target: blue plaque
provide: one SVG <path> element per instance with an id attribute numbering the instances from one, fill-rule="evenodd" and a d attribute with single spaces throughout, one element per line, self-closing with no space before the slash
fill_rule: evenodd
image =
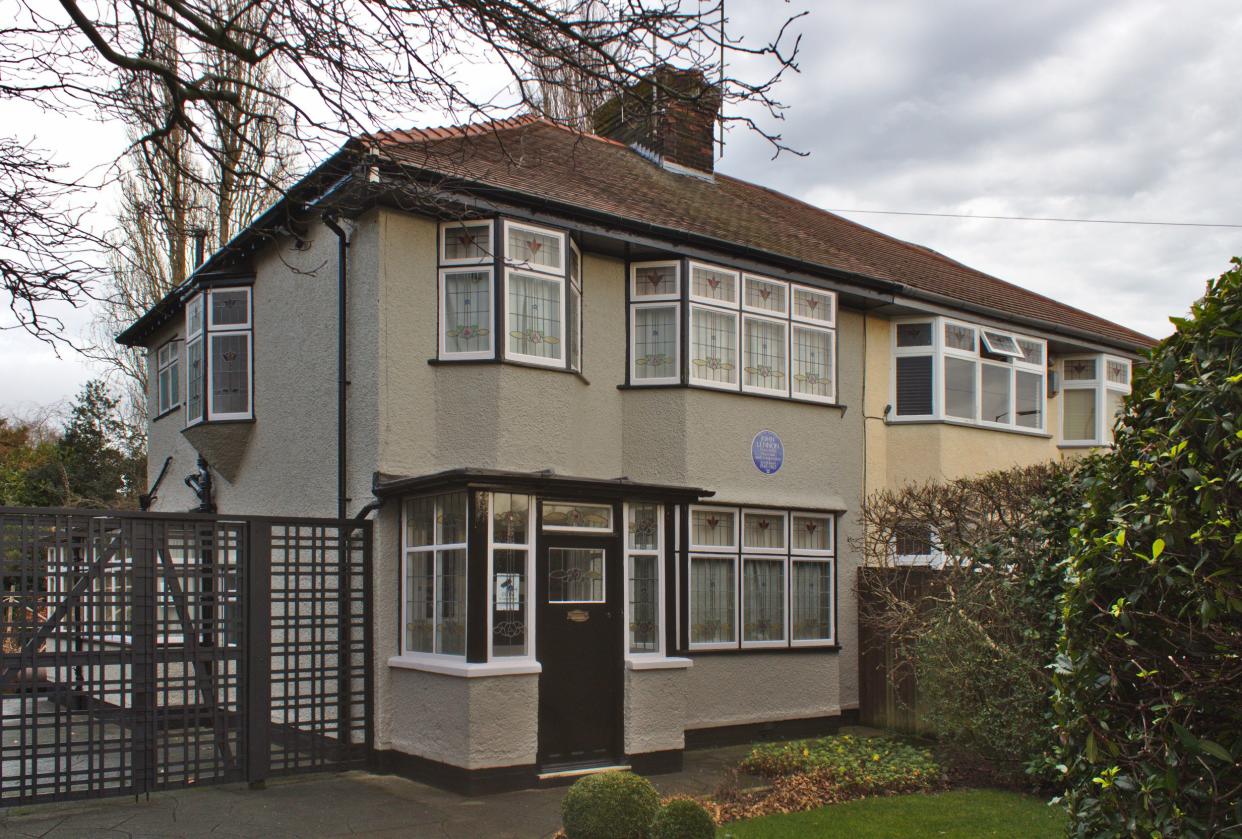
<path id="1" fill-rule="evenodd" d="M 774 474 L 782 467 L 784 455 L 783 443 L 778 435 L 770 430 L 764 429 L 756 434 L 752 442 L 752 459 L 757 469 L 764 474 L 769 475 Z"/>

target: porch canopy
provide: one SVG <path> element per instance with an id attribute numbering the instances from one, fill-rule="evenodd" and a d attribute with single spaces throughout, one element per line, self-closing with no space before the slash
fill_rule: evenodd
<path id="1" fill-rule="evenodd" d="M 459 468 L 417 477 L 397 476 L 376 472 L 373 481 L 373 493 L 382 499 L 394 496 L 423 494 L 460 489 L 492 490 L 553 497 L 645 501 L 673 504 L 693 503 L 715 495 L 714 491 L 701 488 L 636 482 L 624 477 L 606 479 L 563 476 L 549 470 L 533 472 L 470 468 Z"/>

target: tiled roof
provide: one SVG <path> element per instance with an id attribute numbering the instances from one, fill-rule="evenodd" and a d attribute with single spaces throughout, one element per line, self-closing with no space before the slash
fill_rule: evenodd
<path id="1" fill-rule="evenodd" d="M 932 250 L 896 239 L 778 192 L 716 172 L 712 180 L 677 174 L 655 165 L 617 141 L 569 130 L 537 117 L 522 117 L 466 126 L 387 132 L 366 138 L 393 161 L 487 187 L 516 192 L 642 224 L 714 239 L 823 268 L 900 284 L 965 306 L 1048 323 L 1129 347 L 1145 347 L 1154 343 L 1150 337 L 963 265 Z"/>

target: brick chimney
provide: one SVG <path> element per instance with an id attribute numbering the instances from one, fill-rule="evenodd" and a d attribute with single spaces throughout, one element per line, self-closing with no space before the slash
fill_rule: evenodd
<path id="1" fill-rule="evenodd" d="M 597 108 L 593 115 L 593 132 L 639 148 L 664 163 L 709 173 L 714 170 L 714 131 L 721 105 L 720 90 L 707 82 L 702 71 L 695 69 L 679 69 L 666 65 L 657 69 L 655 73 Z"/>

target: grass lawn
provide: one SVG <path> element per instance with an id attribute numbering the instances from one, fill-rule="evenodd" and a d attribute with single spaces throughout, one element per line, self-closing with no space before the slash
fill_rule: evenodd
<path id="1" fill-rule="evenodd" d="M 958 839 L 981 839 L 985 837 L 1021 837 L 1025 839 L 1059 839 L 1064 835 L 1066 820 L 1062 811 L 1035 797 L 992 790 L 959 790 L 930 795 L 915 794 L 857 800 L 800 813 L 770 816 L 727 824 L 718 829 L 718 837 L 732 839 L 916 839 L 920 837 L 954 837 Z"/>

